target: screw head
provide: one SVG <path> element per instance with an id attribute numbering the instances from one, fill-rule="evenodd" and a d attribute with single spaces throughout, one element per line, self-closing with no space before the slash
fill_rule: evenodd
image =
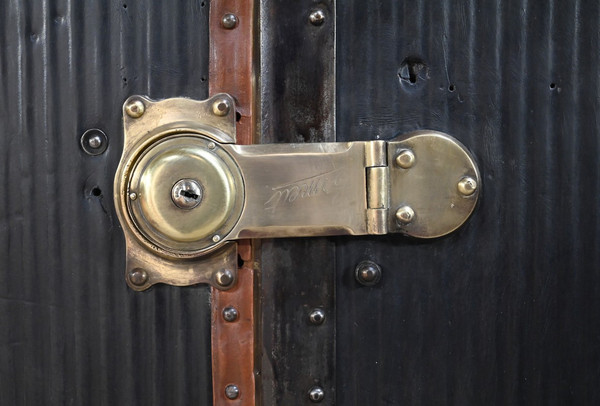
<path id="1" fill-rule="evenodd" d="M 136 269 L 131 270 L 128 276 L 131 283 L 136 286 L 140 286 L 144 285 L 147 281 L 148 279 L 148 275 L 146 271 L 140 268 L 136 268 Z"/>
<path id="2" fill-rule="evenodd" d="M 221 239 L 222 238 L 218 235 L 214 235 L 212 238 L 212 241 L 216 243 L 220 241 Z"/>
<path id="3" fill-rule="evenodd" d="M 402 206 L 397 210 L 396 214 L 396 218 L 399 223 L 407 224 L 411 222 L 414 218 L 415 214 L 414 210 L 409 206 Z"/>
<path id="4" fill-rule="evenodd" d="M 171 191 L 171 197 L 174 204 L 178 207 L 185 210 L 190 210 L 196 207 L 201 203 L 203 195 L 202 189 L 199 183 L 192 179 L 182 179 L 175 183 Z"/>
<path id="5" fill-rule="evenodd" d="M 132 191 L 129 195 L 129 199 L 133 201 L 137 199 L 137 193 L 133 192 Z"/>
<path id="6" fill-rule="evenodd" d="M 382 273 L 380 266 L 372 261 L 367 260 L 361 262 L 356 266 L 355 271 L 355 277 L 357 281 L 361 284 L 365 286 L 372 286 L 376 284 L 380 281 Z"/>
<path id="7" fill-rule="evenodd" d="M 135 98 L 127 102 L 125 106 L 125 110 L 126 114 L 132 118 L 138 118 L 142 116 L 144 114 L 145 110 L 145 106 L 143 102 L 139 99 Z"/>
<path id="8" fill-rule="evenodd" d="M 316 10 L 314 10 L 309 16 L 310 23 L 316 26 L 322 25 L 325 19 L 325 13 L 320 9 Z"/>
<path id="9" fill-rule="evenodd" d="M 82 149 L 89 155 L 99 155 L 106 151 L 108 144 L 108 139 L 106 135 L 102 130 L 93 128 L 85 131 L 81 137 L 80 142 Z"/>
<path id="10" fill-rule="evenodd" d="M 477 186 L 477 181 L 471 177 L 467 176 L 464 176 L 458 183 L 457 187 L 459 192 L 464 196 L 469 196 L 473 194 L 476 190 L 478 185 Z"/>
<path id="11" fill-rule="evenodd" d="M 234 279 L 233 273 L 229 270 L 225 269 L 217 272 L 215 276 L 216 281 L 219 286 L 225 287 L 230 286 Z"/>
<path id="12" fill-rule="evenodd" d="M 396 164 L 400 167 L 404 169 L 408 169 L 414 165 L 416 159 L 414 154 L 411 150 L 405 149 L 406 150 L 401 150 L 396 158 Z"/>
<path id="13" fill-rule="evenodd" d="M 231 107 L 230 104 L 229 100 L 224 98 L 220 98 L 215 101 L 214 102 L 212 106 L 213 112 L 215 115 L 220 116 L 226 116 L 229 112 Z"/>
<path id="14" fill-rule="evenodd" d="M 309 399 L 314 403 L 318 403 L 322 401 L 323 400 L 325 395 L 323 389 L 320 387 L 316 386 L 312 388 L 311 388 L 308 395 L 309 395 Z"/>
<path id="15" fill-rule="evenodd" d="M 213 142 L 209 142 L 208 145 L 207 145 L 210 150 L 214 150 L 216 148 L 216 144 Z"/>
<path id="16" fill-rule="evenodd" d="M 236 321 L 238 317 L 238 313 L 237 309 L 232 306 L 229 306 L 223 309 L 223 317 L 225 321 L 230 322 Z"/>
<path id="17" fill-rule="evenodd" d="M 236 399 L 239 397 L 240 391 L 237 385 L 229 384 L 225 389 L 225 394 L 228 399 Z"/>
<path id="18" fill-rule="evenodd" d="M 309 315 L 309 320 L 312 324 L 317 325 L 322 325 L 325 320 L 325 314 L 323 310 L 318 308 L 313 310 L 312 310 L 310 314 Z"/>
<path id="19" fill-rule="evenodd" d="M 238 22 L 237 16 L 234 15 L 234 14 L 228 13 L 222 17 L 221 23 L 224 29 L 231 29 L 235 28 Z"/>

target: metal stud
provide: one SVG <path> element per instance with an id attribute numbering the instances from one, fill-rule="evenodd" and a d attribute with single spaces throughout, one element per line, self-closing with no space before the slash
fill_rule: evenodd
<path id="1" fill-rule="evenodd" d="M 319 10 L 315 10 L 310 14 L 309 19 L 311 23 L 312 24 L 316 26 L 322 25 L 325 19 L 325 14 L 322 10 L 318 9 Z"/>
<path id="2" fill-rule="evenodd" d="M 397 210 L 396 214 L 396 218 L 399 223 L 407 224 L 411 222 L 414 218 L 415 214 L 414 210 L 409 206 L 402 206 Z"/>
<path id="3" fill-rule="evenodd" d="M 108 139 L 106 135 L 102 130 L 98 129 L 90 129 L 85 131 L 81 137 L 80 142 L 82 148 L 87 154 L 92 156 L 99 155 L 106 151 L 108 144 Z"/>
<path id="4" fill-rule="evenodd" d="M 309 315 L 309 320 L 312 324 L 317 325 L 322 325 L 325 319 L 325 314 L 323 310 L 318 308 L 316 309 L 312 310 L 310 314 Z"/>
<path id="5" fill-rule="evenodd" d="M 136 286 L 140 286 L 144 285 L 147 281 L 148 279 L 148 275 L 146 271 L 140 268 L 136 268 L 131 271 L 128 276 L 131 283 Z"/>
<path id="6" fill-rule="evenodd" d="M 381 268 L 377 263 L 367 260 L 361 262 L 356 266 L 355 271 L 355 277 L 357 281 L 361 284 L 365 286 L 372 286 L 376 284 L 380 281 L 382 273 Z"/>
<path id="7" fill-rule="evenodd" d="M 220 241 L 221 239 L 222 238 L 218 235 L 214 235 L 212 238 L 212 241 L 216 243 Z"/>
<path id="8" fill-rule="evenodd" d="M 92 148 L 97 149 L 101 146 L 102 142 L 102 139 L 97 135 L 92 136 L 94 137 L 89 138 L 88 143 L 88 145 Z"/>
<path id="9" fill-rule="evenodd" d="M 400 167 L 404 169 L 406 169 L 411 168 L 414 164 L 416 159 L 414 154 L 411 150 L 405 149 L 406 150 L 401 150 L 396 158 L 396 164 Z"/>
<path id="10" fill-rule="evenodd" d="M 130 100 L 129 100 L 125 106 L 125 110 L 126 114 L 132 118 L 138 118 L 142 116 L 144 114 L 145 110 L 145 105 L 140 99 L 134 98 Z"/>
<path id="11" fill-rule="evenodd" d="M 237 385 L 231 384 L 225 388 L 225 394 L 227 398 L 233 400 L 233 399 L 237 399 L 239 397 L 240 391 Z"/>
<path id="12" fill-rule="evenodd" d="M 129 199 L 133 201 L 137 199 L 137 193 L 133 192 L 132 192 L 130 193 L 129 194 Z"/>
<path id="13" fill-rule="evenodd" d="M 309 392 L 309 398 L 313 403 L 317 403 L 321 402 L 324 398 L 325 394 L 324 395 L 324 391 L 321 387 L 317 386 L 314 386 L 316 387 L 311 388 Z"/>
<path id="14" fill-rule="evenodd" d="M 220 98 L 220 99 L 215 100 L 212 106 L 213 113 L 218 116 L 225 116 L 229 113 L 230 109 L 230 104 L 229 100 L 224 98 Z"/>
<path id="15" fill-rule="evenodd" d="M 221 23 L 222 25 L 225 29 L 231 29 L 235 28 L 238 22 L 237 16 L 234 15 L 234 14 L 228 13 L 222 17 Z"/>
<path id="16" fill-rule="evenodd" d="M 237 309 L 231 306 L 229 306 L 223 309 L 223 317 L 225 321 L 230 322 L 236 321 L 238 317 L 238 313 Z"/>
<path id="17" fill-rule="evenodd" d="M 223 287 L 226 287 L 232 284 L 234 278 L 232 272 L 229 270 L 225 269 L 217 272 L 215 277 L 217 284 L 218 284 Z"/>
<path id="18" fill-rule="evenodd" d="M 461 194 L 465 196 L 469 196 L 471 195 L 476 191 L 477 187 L 477 181 L 471 177 L 467 176 L 465 176 L 459 181 L 457 186 L 458 190 Z"/>

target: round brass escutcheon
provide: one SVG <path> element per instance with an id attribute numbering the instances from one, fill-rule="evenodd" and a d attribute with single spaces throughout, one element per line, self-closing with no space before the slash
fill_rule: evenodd
<path id="1" fill-rule="evenodd" d="M 226 237 L 236 224 L 241 214 L 244 200 L 244 187 L 241 173 L 236 163 L 222 147 L 211 140 L 198 135 L 185 134 L 168 137 L 152 145 L 142 153 L 133 168 L 128 185 L 129 190 L 136 190 L 137 198 L 127 202 L 129 213 L 138 231 L 152 243 L 170 252 L 178 254 L 199 254 L 215 248 L 224 242 Z M 214 235 L 224 236 L 215 242 Z"/>

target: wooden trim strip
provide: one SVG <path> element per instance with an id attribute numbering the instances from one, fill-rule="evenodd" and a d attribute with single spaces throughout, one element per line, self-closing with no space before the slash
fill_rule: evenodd
<path id="1" fill-rule="evenodd" d="M 237 127 L 237 144 L 251 144 L 253 139 L 253 118 L 254 100 L 253 79 L 253 22 L 253 0 L 212 0 L 210 6 L 209 29 L 210 44 L 209 55 L 209 96 L 222 92 L 232 95 L 236 99 Z M 222 19 L 227 14 L 232 14 L 238 19 L 235 27 L 231 29 L 223 28 Z"/>
<path id="2" fill-rule="evenodd" d="M 254 330 L 255 313 L 254 308 L 254 271 L 248 267 L 241 267 L 238 271 L 238 278 L 236 286 L 228 291 L 220 291 L 213 288 L 211 304 L 212 308 L 212 355 L 213 395 L 214 405 L 254 406 L 256 397 L 255 391 L 254 358 L 255 339 Z M 237 310 L 238 314 L 237 320 L 230 322 L 224 321 L 223 310 L 228 307 L 232 307 Z M 224 389 L 229 385 L 236 385 L 239 389 L 239 397 L 235 399 L 227 399 Z"/>
<path id="3" fill-rule="evenodd" d="M 255 272 L 251 265 L 241 267 L 238 271 L 238 279 L 235 287 L 227 291 L 222 291 L 212 288 L 211 310 L 212 318 L 212 359 L 213 399 L 214 405 L 254 406 L 256 402 L 255 357 L 256 340 L 255 329 Z M 254 107 L 253 72 L 254 6 L 253 0 L 213 0 L 210 4 L 209 29 L 210 29 L 209 96 L 222 92 L 232 95 L 236 101 L 236 113 L 237 121 L 236 132 L 238 144 L 251 144 L 253 139 L 254 119 L 253 111 Z M 253 264 L 251 240 L 238 242 L 238 253 L 245 264 Z M 228 307 L 234 307 L 239 314 L 235 321 L 227 322 L 223 316 L 223 310 Z M 221 22 L 226 14 L 232 14 L 237 18 L 237 22 L 233 28 L 225 28 Z M 224 391 L 229 384 L 239 387 L 239 397 L 230 400 Z"/>

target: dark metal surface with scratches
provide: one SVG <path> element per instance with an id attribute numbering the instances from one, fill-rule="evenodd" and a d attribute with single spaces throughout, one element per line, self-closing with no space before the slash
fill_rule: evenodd
<path id="1" fill-rule="evenodd" d="M 209 288 L 202 286 L 186 288 L 159 286 L 141 294 L 128 289 L 124 279 L 124 240 L 112 204 L 113 177 L 122 149 L 121 105 L 130 94 L 144 94 L 154 98 L 185 96 L 202 99 L 207 97 L 208 50 L 208 1 L 163 2 L 145 1 L 18 1 L 0 1 L 0 178 L 3 184 L 0 193 L 0 405 L 182 405 L 211 403 Z M 89 157 L 80 147 L 79 138 L 89 128 L 99 128 L 106 133 L 110 144 L 104 154 Z"/>
<path id="2" fill-rule="evenodd" d="M 431 1 L 337 2 L 337 140 L 384 139 L 422 128 L 444 131 L 461 140 L 476 157 L 484 179 L 480 204 L 464 227 L 448 237 L 432 241 L 414 241 L 398 236 L 340 239 L 336 245 L 337 371 L 337 400 L 339 405 L 531 405 L 598 404 L 600 400 L 600 216 L 600 140 L 597 116 L 600 110 L 599 39 L 600 4 L 596 1 Z M 373 288 L 359 286 L 352 277 L 355 264 L 369 258 L 382 266 L 382 282 Z"/>

